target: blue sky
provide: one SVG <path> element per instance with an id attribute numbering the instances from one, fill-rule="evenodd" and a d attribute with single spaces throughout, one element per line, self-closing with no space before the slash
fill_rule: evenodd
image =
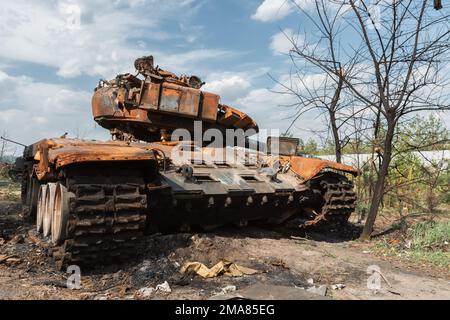
<path id="1" fill-rule="evenodd" d="M 207 82 L 205 89 L 221 94 L 223 103 L 235 106 L 250 114 L 259 124 L 261 128 L 284 130 L 289 123 L 285 118 L 291 113 L 278 106 L 286 102 L 286 98 L 269 91 L 276 85 L 267 74 L 279 78 L 288 73 L 290 65 L 284 53 L 289 50 L 289 43 L 281 31 L 289 32 L 298 26 L 301 17 L 283 0 L 114 0 L 64 0 L 34 1 L 16 0 L 2 3 L 0 10 L 0 40 L 2 44 L 0 55 L 0 131 L 15 139 L 27 144 L 46 137 L 58 136 L 65 132 L 74 137 L 108 139 L 107 132 L 95 124 L 91 117 L 90 102 L 92 91 L 100 78 L 112 78 L 119 72 L 134 72 L 133 60 L 143 55 L 153 54 L 158 65 L 179 74 L 196 74 Z M 305 127 L 313 125 L 313 117 L 304 123 Z M 306 134 L 301 130 L 295 134 Z"/>
<path id="2" fill-rule="evenodd" d="M 299 29 L 306 38 L 312 29 L 305 17 L 286 0 L 55 0 L 39 1 L 15 0 L 1 2 L 0 15 L 0 133 L 27 144 L 43 138 L 59 136 L 67 131 L 70 137 L 109 139 L 108 132 L 96 125 L 91 116 L 91 95 L 100 78 L 110 79 L 119 73 L 134 72 L 133 59 L 145 55 L 154 55 L 156 65 L 179 74 L 196 74 L 206 81 L 204 89 L 221 95 L 223 103 L 237 107 L 252 116 L 262 129 L 277 129 L 283 132 L 290 124 L 289 117 L 295 110 L 280 106 L 294 103 L 293 97 L 274 93 L 279 87 L 267 74 L 282 82 L 288 81 L 291 65 L 287 53 L 291 47 L 285 35 L 294 36 Z M 308 130 L 326 127 L 324 121 L 312 112 L 303 116 L 292 130 L 292 134 L 305 139 L 315 136 Z M 296 0 L 307 11 L 312 8 L 312 0 Z M 308 73 L 305 83 L 314 83 L 316 75 Z"/>

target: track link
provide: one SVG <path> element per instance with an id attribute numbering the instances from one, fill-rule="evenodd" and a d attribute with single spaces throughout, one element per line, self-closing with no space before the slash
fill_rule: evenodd
<path id="1" fill-rule="evenodd" d="M 67 233 L 67 238 L 62 245 L 53 248 L 53 255 L 59 267 L 69 264 L 92 265 L 109 263 L 115 261 L 124 261 L 128 258 L 137 254 L 145 230 L 146 218 L 147 198 L 144 181 L 138 178 L 125 178 L 129 182 L 122 181 L 110 183 L 85 183 L 86 179 L 82 177 L 75 177 L 67 180 L 69 182 L 68 189 L 70 193 L 69 208 L 70 209 Z"/>
<path id="2" fill-rule="evenodd" d="M 324 203 L 321 208 L 320 212 L 314 212 L 315 216 L 313 219 L 305 222 L 304 226 L 331 224 L 342 224 L 347 222 L 350 216 L 355 210 L 355 204 L 357 199 L 356 194 L 353 190 L 353 184 L 346 178 L 343 175 L 325 175 L 318 179 Z"/>

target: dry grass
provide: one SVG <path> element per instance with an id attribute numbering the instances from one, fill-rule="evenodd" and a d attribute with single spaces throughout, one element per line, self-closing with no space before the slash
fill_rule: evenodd
<path id="1" fill-rule="evenodd" d="M 13 182 L 9 180 L 0 180 L 0 200 L 5 201 L 19 201 L 21 196 L 21 188 L 20 184 Z"/>

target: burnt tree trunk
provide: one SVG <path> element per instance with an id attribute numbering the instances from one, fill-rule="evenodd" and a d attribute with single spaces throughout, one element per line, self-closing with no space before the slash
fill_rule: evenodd
<path id="1" fill-rule="evenodd" d="M 341 163 L 342 153 L 341 146 L 341 142 L 339 136 L 339 132 L 336 123 L 335 111 L 331 112 L 330 113 L 330 119 L 332 132 L 335 146 L 335 150 L 336 162 Z"/>
<path id="2" fill-rule="evenodd" d="M 366 240 L 370 238 L 377 215 L 383 198 L 384 192 L 385 181 L 389 171 L 389 166 L 391 161 L 392 155 L 392 144 L 394 135 L 395 127 L 395 120 L 392 115 L 388 120 L 388 126 L 384 143 L 384 153 L 382 157 L 381 167 L 379 169 L 378 176 L 373 193 L 371 204 L 365 225 L 362 233 L 360 237 L 362 240 Z"/>
<path id="3" fill-rule="evenodd" d="M 341 74 L 333 97 L 329 109 L 330 123 L 332 131 L 335 146 L 335 150 L 336 162 L 341 163 L 342 153 L 342 146 L 339 135 L 339 130 L 337 125 L 336 112 L 337 107 L 340 97 L 344 81 L 343 75 Z"/>

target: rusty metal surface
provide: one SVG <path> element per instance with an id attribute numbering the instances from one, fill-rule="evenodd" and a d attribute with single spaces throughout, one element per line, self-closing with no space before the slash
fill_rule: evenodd
<path id="1" fill-rule="evenodd" d="M 289 166 L 290 170 L 291 171 L 298 176 L 307 181 L 318 175 L 322 171 L 327 169 L 339 171 L 345 173 L 349 173 L 353 175 L 358 175 L 358 170 L 351 166 L 330 161 L 316 158 L 312 158 L 297 156 L 270 156 L 267 161 L 271 164 L 275 163 L 276 161 L 280 161 L 282 166 Z"/>
<path id="2" fill-rule="evenodd" d="M 354 167 L 325 160 L 313 158 L 300 157 L 296 156 L 292 156 L 289 160 L 291 164 L 291 170 L 296 174 L 300 176 L 305 180 L 309 180 L 318 174 L 325 169 L 332 169 L 356 175 L 358 172 Z"/>
<path id="3" fill-rule="evenodd" d="M 69 263 L 74 263 L 82 265 L 95 265 L 99 263 L 111 263 L 118 260 L 123 261 L 135 255 L 139 249 L 145 231 L 148 214 L 147 204 L 148 196 L 145 190 L 145 175 L 151 168 L 144 165 L 140 166 L 109 163 L 109 165 L 98 166 L 92 165 L 75 166 L 66 172 L 67 181 L 66 186 L 71 195 L 68 199 L 67 207 L 68 211 L 67 234 L 61 243 L 51 246 L 51 254 L 59 267 Z"/>
<path id="4" fill-rule="evenodd" d="M 193 132 L 192 119 L 205 122 L 204 130 L 211 128 L 216 128 L 223 131 L 227 129 L 253 129 L 257 132 L 259 127 L 248 115 L 232 107 L 220 104 L 220 99 L 218 95 L 200 90 L 202 83 L 197 77 L 177 76 L 170 72 L 160 69 L 154 69 L 152 65 L 153 57 L 144 57 L 137 60 L 135 64 L 140 72 L 144 77 L 143 81 L 130 74 L 118 75 L 115 80 L 101 82 L 97 88 L 92 100 L 92 113 L 95 121 L 107 129 L 119 129 L 136 137 L 137 139 L 150 142 L 159 141 L 158 133 L 164 130 L 170 134 L 175 129 L 184 128 Z M 149 135 L 149 131 L 157 132 Z"/>
<path id="5" fill-rule="evenodd" d="M 107 142 L 87 141 L 75 139 L 48 139 L 40 141 L 36 145 L 37 151 L 34 156 L 34 160 L 38 162 L 36 166 L 36 174 L 39 179 L 45 179 L 47 175 L 51 175 L 60 168 L 75 163 L 90 162 L 113 161 L 130 161 L 153 160 L 155 155 L 144 148 L 139 148 L 128 144 L 124 142 Z"/>
<path id="6" fill-rule="evenodd" d="M 199 114 L 200 100 L 200 91 L 198 90 L 169 83 L 163 83 L 162 87 L 162 91 L 160 105 L 159 110 L 162 111 L 175 113 L 181 116 L 185 116 L 189 117 L 198 118 Z"/>
<path id="7" fill-rule="evenodd" d="M 222 105 L 221 107 L 223 114 L 219 116 L 218 123 L 223 124 L 223 125 L 245 130 L 252 129 L 258 131 L 258 127 L 255 121 L 254 121 L 246 114 L 230 106 Z"/>
<path id="8" fill-rule="evenodd" d="M 70 139 L 46 139 L 28 149 L 38 151 L 34 156 L 36 172 L 41 182 L 63 183 L 73 195 L 67 205 L 70 209 L 67 238 L 62 245 L 53 246 L 52 253 L 59 264 L 107 262 L 111 259 L 127 258 L 140 245 L 138 240 L 144 233 L 188 231 L 192 228 L 210 229 L 232 223 L 244 226 L 253 221 L 278 224 L 294 219 L 299 219 L 299 226 L 317 225 L 326 222 L 338 222 L 346 221 L 354 208 L 356 198 L 351 184 L 344 176 L 320 171 L 324 168 L 342 169 L 349 173 L 352 168 L 314 159 L 295 157 L 275 157 L 247 150 L 240 158 L 236 148 L 217 149 L 197 147 L 190 141 L 154 143 L 98 142 Z M 284 165 L 291 163 L 291 170 L 270 172 L 271 166 L 277 158 Z M 229 151 L 237 157 L 219 158 L 220 151 Z M 306 180 L 313 172 L 318 174 Z M 64 175 L 59 175 L 60 170 L 64 168 Z"/>
<path id="9" fill-rule="evenodd" d="M 216 128 L 223 131 L 228 128 L 258 130 L 257 124 L 246 114 L 232 107 L 220 104 L 220 96 L 199 90 L 203 83 L 195 76 L 177 76 L 167 71 L 153 67 L 153 57 L 143 57 L 134 63 L 143 80 L 131 74 L 120 75 L 114 80 L 105 82 L 97 88 L 92 100 L 92 110 L 95 121 L 111 131 L 118 140 L 105 142 L 61 138 L 45 139 L 25 148 L 23 159 L 23 202 L 33 213 L 38 195 L 33 190 L 39 190 L 41 184 L 61 183 L 71 195 L 63 207 L 68 208 L 67 236 L 63 243 L 52 248 L 52 253 L 60 265 L 71 262 L 82 263 L 101 263 L 117 258 L 127 258 L 137 247 L 144 233 L 186 231 L 199 228 L 206 230 L 231 223 L 243 226 L 252 221 L 275 224 L 296 220 L 299 226 L 309 226 L 327 222 L 339 223 L 346 221 L 355 208 L 356 198 L 351 181 L 343 173 L 358 174 L 353 167 L 319 159 L 281 155 L 270 155 L 243 148 L 207 148 L 189 141 L 170 141 L 171 132 L 179 127 L 193 131 L 193 119 L 202 121 L 203 129 Z M 295 154 L 295 145 L 289 154 Z"/>
<path id="10" fill-rule="evenodd" d="M 208 121 L 215 122 L 217 118 L 217 105 L 218 107 L 220 101 L 220 97 L 218 95 L 211 93 L 207 92 L 203 92 L 202 118 L 203 120 Z"/>

